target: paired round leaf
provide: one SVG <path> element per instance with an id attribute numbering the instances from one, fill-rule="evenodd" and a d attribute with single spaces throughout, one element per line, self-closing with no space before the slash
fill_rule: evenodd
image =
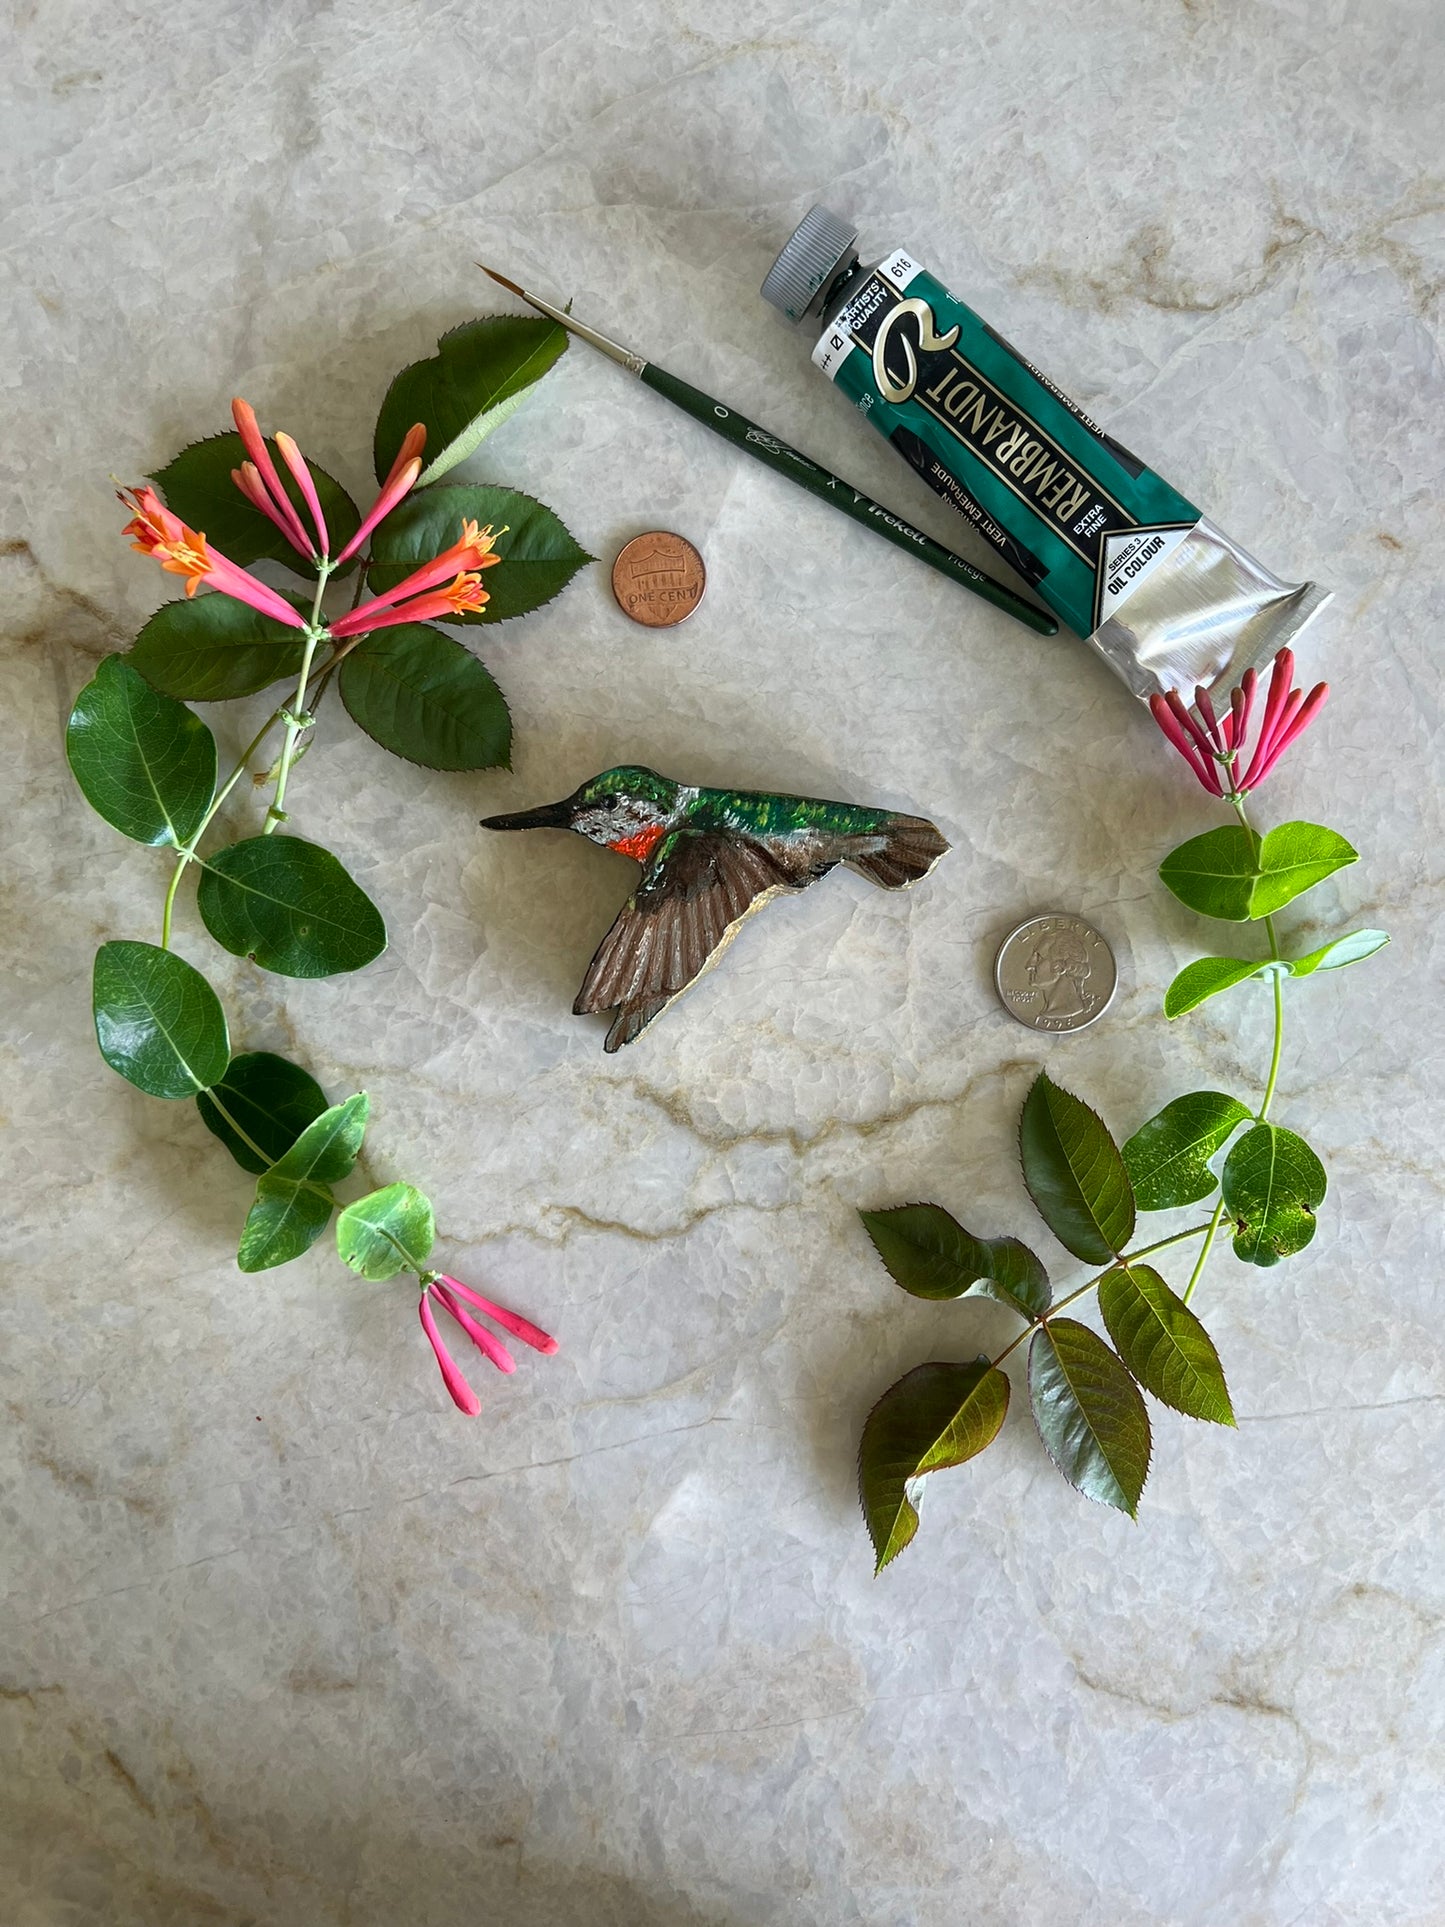
<path id="1" fill-rule="evenodd" d="M 1321 970 L 1332 970 L 1344 967 L 1373 955 L 1390 941 L 1388 934 L 1380 930 L 1364 929 L 1334 940 L 1301 958 L 1290 961 L 1289 968 L 1292 975 L 1301 979 Z"/>
<path id="2" fill-rule="evenodd" d="M 409 1184 L 396 1183 L 374 1192 L 346 1208 L 338 1219 L 336 1235 L 339 1255 L 360 1277 L 381 1283 L 405 1271 L 422 1272 L 435 1240 L 434 1209 L 425 1194 Z"/>
<path id="3" fill-rule="evenodd" d="M 932 1204 L 915 1204 L 879 1211 L 860 1211 L 859 1215 L 879 1256 L 897 1284 L 917 1298 L 940 1300 L 975 1294 L 994 1298 L 1029 1320 L 1042 1314 L 1052 1301 L 1047 1273 L 1036 1255 L 1016 1239 L 977 1239 L 942 1208 Z"/>
<path id="4" fill-rule="evenodd" d="M 969 1363 L 928 1363 L 915 1368 L 886 1391 L 865 1421 L 859 1456 L 860 1500 L 876 1556 L 876 1571 L 881 1571 L 915 1536 L 919 1517 L 908 1493 L 909 1482 L 937 1470 L 961 1464 L 985 1449 L 999 1432 L 1007 1412 L 1010 1388 L 1008 1378 L 984 1357 Z"/>
<path id="5" fill-rule="evenodd" d="M 197 899 L 202 918 L 214 939 L 234 954 L 248 956 L 264 968 L 295 978 L 313 978 L 360 969 L 384 950 L 387 932 L 380 912 L 330 852 L 301 838 L 279 835 L 250 837 L 205 859 Z"/>
<path id="6" fill-rule="evenodd" d="M 1122 1155 L 1139 1209 L 1150 1211 L 1176 1208 L 1208 1196 L 1219 1183 L 1209 1163 L 1241 1123 L 1253 1115 L 1246 1105 L 1225 1093 L 1201 1090 L 1175 1099 L 1137 1130 L 1122 1147 Z"/>
<path id="7" fill-rule="evenodd" d="M 153 688 L 172 696 L 199 701 L 217 701 L 250 695 L 281 679 L 298 675 L 305 644 L 298 631 L 225 594 L 207 593 L 165 603 L 141 630 L 127 660 Z M 288 597 L 305 614 L 310 605 L 296 597 Z"/>
<path id="8" fill-rule="evenodd" d="M 196 1100 L 203 1122 L 226 1146 L 241 1169 L 260 1175 L 290 1150 L 302 1132 L 329 1107 L 321 1087 L 302 1067 L 272 1052 L 249 1052 L 233 1056 L 222 1078 Z M 239 1136 L 230 1119 L 265 1153 L 263 1159 Z M 223 1116 L 217 1104 L 224 1105 L 227 1116 Z"/>
<path id="9" fill-rule="evenodd" d="M 395 377 L 382 405 L 374 437 L 375 470 L 379 482 L 388 474 L 408 429 L 419 421 L 428 429 L 418 486 L 426 487 L 466 457 L 521 404 L 527 389 L 545 374 L 565 350 L 568 335 L 558 324 L 543 318 L 491 316 L 463 324 L 440 338 L 437 355 L 410 365 Z"/>
<path id="10" fill-rule="evenodd" d="M 232 562 L 245 566 L 262 558 L 282 562 L 298 573 L 310 575 L 314 565 L 300 554 L 275 524 L 242 495 L 230 476 L 247 458 L 240 435 L 232 430 L 190 445 L 153 476 L 170 510 Z M 340 552 L 360 525 L 360 514 L 346 491 L 331 475 L 307 458 L 327 525 L 332 554 Z M 273 440 L 266 440 L 281 481 L 307 532 L 312 533 L 310 513 Z"/>
<path id="11" fill-rule="evenodd" d="M 1261 918 L 1274 912 L 1340 868 L 1356 860 L 1358 853 L 1338 832 L 1305 822 L 1291 822 L 1275 828 L 1258 841 L 1241 826 L 1222 827 L 1190 840 L 1172 851 L 1159 868 L 1160 877 L 1177 898 L 1200 913 L 1235 922 Z"/>
<path id="12" fill-rule="evenodd" d="M 1030 1344 L 1028 1365 L 1030 1394 L 1036 1425 L 1045 1448 L 1066 1479 L 1085 1496 L 1135 1515 L 1149 1467 L 1151 1442 L 1148 1414 L 1134 1380 L 1114 1352 L 1089 1328 L 1074 1320 L 1058 1317 L 1039 1327 Z"/>
<path id="13" fill-rule="evenodd" d="M 453 623 L 493 623 L 528 613 L 552 599 L 592 557 L 576 543 L 555 513 L 529 495 L 500 486 L 449 486 L 413 491 L 383 522 L 372 536 L 369 583 L 376 592 L 395 587 L 409 574 L 460 539 L 464 519 L 501 531 L 494 548 L 502 563 L 485 569 L 482 580 L 490 600 L 482 611 L 446 618 Z"/>
<path id="14" fill-rule="evenodd" d="M 323 1112 L 303 1131 L 289 1150 L 258 1179 L 255 1198 L 242 1231 L 237 1260 L 240 1270 L 250 1273 L 275 1267 L 304 1253 L 325 1227 L 336 1204 L 330 1186 L 350 1172 L 359 1153 L 369 1111 L 369 1097 L 360 1092 Z"/>
<path id="15" fill-rule="evenodd" d="M 93 977 L 93 1014 L 99 1049 L 107 1064 L 139 1089 L 161 1098 L 190 1098 L 222 1079 L 230 1056 L 226 1018 L 214 991 L 195 968 L 172 952 L 144 942 L 117 940 L 102 945 L 95 958 Z"/>
<path id="16" fill-rule="evenodd" d="M 386 749 L 424 767 L 441 770 L 466 770 L 510 766 L 510 716 L 499 688 L 484 666 L 454 639 L 425 624 L 404 624 L 368 634 L 343 660 L 339 673 L 340 694 L 348 711 L 363 730 Z"/>
<path id="17" fill-rule="evenodd" d="M 1172 1019 L 1198 1006 L 1203 1001 L 1241 982 L 1254 978 L 1267 980 L 1275 973 L 1305 978 L 1320 970 L 1338 969 L 1371 956 L 1389 942 L 1388 933 L 1367 928 L 1334 940 L 1298 959 L 1252 960 L 1217 957 L 1202 958 L 1185 967 L 1170 984 L 1164 999 L 1165 1015 Z"/>
<path id="18" fill-rule="evenodd" d="M 1086 1262 L 1104 1263 L 1122 1251 L 1135 1226 L 1135 1201 L 1120 1152 L 1098 1115 L 1078 1098 L 1055 1084 L 1042 1071 L 1027 1096 L 1020 1121 L 1020 1150 L 1025 1182 L 1033 1201 L 1054 1234 L 1069 1251 Z"/>
<path id="19" fill-rule="evenodd" d="M 1112 1269 L 1099 1281 L 1100 1312 L 1120 1357 L 1141 1386 L 1166 1405 L 1195 1418 L 1232 1426 L 1235 1422 L 1228 1391 L 1215 1347 L 1198 1319 L 1152 1267 L 1139 1264 Z"/>
<path id="20" fill-rule="evenodd" d="M 208 727 L 181 703 L 159 692 L 120 656 L 111 655 L 101 662 L 92 681 L 80 692 L 67 722 L 66 754 L 80 788 L 95 811 L 121 833 L 143 844 L 183 846 L 197 833 L 214 793 L 217 770 L 216 745 Z"/>
<path id="21" fill-rule="evenodd" d="M 1233 1147 L 1222 1171 L 1223 1201 L 1235 1225 L 1233 1251 L 1244 1261 L 1266 1268 L 1306 1247 L 1316 1233 L 1316 1210 L 1327 1192 L 1327 1177 L 1319 1158 L 1301 1137 L 1272 1123 L 1255 1124 Z"/>
<path id="22" fill-rule="evenodd" d="M 1225 920 L 1246 921 L 1251 915 L 1250 900 L 1257 873 L 1254 841 L 1242 827 L 1235 825 L 1215 829 L 1181 844 L 1165 858 L 1159 869 L 1160 878 L 1178 899 L 1200 913 Z"/>
<path id="23" fill-rule="evenodd" d="M 1358 860 L 1358 853 L 1343 836 L 1325 827 L 1296 820 L 1276 827 L 1265 834 L 1260 848 L 1257 879 L 1251 893 L 1249 915 L 1255 919 L 1271 914 L 1336 871 Z"/>
<path id="24" fill-rule="evenodd" d="M 1284 967 L 1269 961 L 1213 957 L 1206 957 L 1189 964 L 1174 978 L 1165 994 L 1163 1011 L 1170 1020 L 1186 1013 L 1208 999 L 1237 984 L 1253 978 L 1267 978 L 1271 972 Z"/>

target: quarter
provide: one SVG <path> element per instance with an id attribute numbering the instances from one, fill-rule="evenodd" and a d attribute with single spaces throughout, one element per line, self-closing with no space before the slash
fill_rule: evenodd
<path id="1" fill-rule="evenodd" d="M 620 608 L 634 620 L 648 627 L 675 626 L 692 614 L 703 597 L 707 573 L 700 553 L 689 541 L 673 532 L 653 531 L 634 538 L 619 553 L 612 568 L 612 590 Z"/>
<path id="2" fill-rule="evenodd" d="M 1051 913 L 1027 919 L 1005 937 L 995 957 L 995 983 L 1002 1004 L 1017 1021 L 1039 1032 L 1073 1032 L 1092 1024 L 1108 1008 L 1117 984 L 1115 959 L 1105 940 L 1081 917 L 1067 913 Z"/>

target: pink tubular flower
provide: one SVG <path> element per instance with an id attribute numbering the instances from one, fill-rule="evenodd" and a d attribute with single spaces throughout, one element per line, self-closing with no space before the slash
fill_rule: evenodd
<path id="1" fill-rule="evenodd" d="M 1260 786 L 1290 745 L 1312 721 L 1328 695 L 1328 685 L 1320 682 L 1307 696 L 1290 686 L 1294 668 L 1294 653 L 1287 648 L 1277 653 L 1253 753 L 1242 776 L 1238 774 L 1259 680 L 1251 667 L 1231 693 L 1229 711 L 1217 718 L 1205 688 L 1196 689 L 1193 715 L 1176 691 L 1151 697 L 1150 706 L 1157 724 L 1210 795 L 1240 797 Z"/>
<path id="2" fill-rule="evenodd" d="M 277 431 L 275 439 L 285 461 L 300 489 L 314 522 L 322 555 L 329 553 L 330 540 L 314 479 L 302 453 L 293 439 L 283 431 Z"/>
<path id="3" fill-rule="evenodd" d="M 480 530 L 474 521 L 462 522 L 462 539 L 406 577 L 403 581 L 330 624 L 332 636 L 342 639 L 383 627 L 478 610 L 490 599 L 481 585 L 480 571 L 502 560 L 492 549 L 496 538 L 490 526 Z"/>
<path id="4" fill-rule="evenodd" d="M 425 445 L 427 431 L 424 424 L 416 423 L 409 429 L 372 507 L 362 521 L 355 534 L 336 558 L 338 566 L 356 553 L 375 527 L 408 493 L 421 471 L 420 456 Z"/>
<path id="5" fill-rule="evenodd" d="M 244 495 L 279 527 L 299 553 L 310 561 L 318 555 L 316 545 L 306 531 L 285 488 L 259 428 L 254 410 L 243 398 L 233 398 L 231 411 L 249 460 L 240 470 L 232 471 L 232 479 Z M 296 476 L 310 507 L 315 493 L 308 469 L 305 484 Z M 319 502 L 314 508 L 323 550 L 326 545 L 324 522 L 320 521 Z M 276 438 L 293 473 L 297 473 L 280 437 Z"/>
<path id="6" fill-rule="evenodd" d="M 515 1362 L 505 1345 L 476 1321 L 459 1301 L 463 1299 L 526 1344 L 545 1354 L 556 1353 L 557 1341 L 524 1318 L 480 1296 L 458 1280 L 444 1274 L 424 1274 L 419 1306 L 421 1323 L 434 1352 L 446 1387 L 457 1407 L 470 1417 L 480 1411 L 480 1402 L 456 1364 L 443 1341 L 429 1301 L 433 1299 L 445 1309 L 481 1352 L 504 1374 L 515 1371 Z"/>
<path id="7" fill-rule="evenodd" d="M 188 597 L 203 583 L 255 608 L 262 613 L 295 628 L 305 628 L 304 619 L 288 601 L 210 546 L 204 534 L 193 531 L 162 504 L 154 489 L 149 487 L 118 491 L 118 498 L 134 515 L 124 530 L 138 552 L 152 556 L 166 571 L 185 576 Z"/>

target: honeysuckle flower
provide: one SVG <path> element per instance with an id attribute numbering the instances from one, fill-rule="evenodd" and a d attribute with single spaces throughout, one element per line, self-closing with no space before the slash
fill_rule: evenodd
<path id="1" fill-rule="evenodd" d="M 186 577 L 186 595 L 192 596 L 202 582 L 293 628 L 305 628 L 304 619 L 288 601 L 210 546 L 204 533 L 191 530 L 172 512 L 166 508 L 153 488 L 147 486 L 118 492 L 118 498 L 133 514 L 124 531 L 137 551 L 155 558 L 165 570 Z"/>
<path id="2" fill-rule="evenodd" d="M 1259 681 L 1252 667 L 1231 692 L 1229 712 L 1217 717 L 1205 687 L 1196 688 L 1192 714 L 1177 691 L 1151 697 L 1149 706 L 1160 729 L 1189 766 L 1205 790 L 1218 797 L 1241 797 L 1262 784 L 1290 745 L 1312 721 L 1328 695 L 1328 684 L 1320 682 L 1307 695 L 1292 686 L 1294 653 L 1286 647 L 1277 654 L 1252 756 L 1242 775 L 1238 773 Z"/>
<path id="3" fill-rule="evenodd" d="M 372 507 L 362 521 L 355 534 L 336 558 L 338 566 L 356 553 L 378 522 L 388 514 L 410 490 L 421 471 L 420 457 L 428 435 L 425 425 L 417 422 L 407 433 Z"/>
<path id="4" fill-rule="evenodd" d="M 232 471 L 232 477 L 242 492 L 278 526 L 303 558 L 316 559 L 316 545 L 307 533 L 278 473 L 259 427 L 254 409 L 240 397 L 232 400 L 232 413 L 249 461 L 238 471 Z M 318 530 L 325 548 L 324 523 L 319 523 Z M 285 454 L 284 444 L 278 435 L 277 442 Z M 319 516 L 319 505 L 313 512 Z"/>
<path id="5" fill-rule="evenodd" d="M 480 610 L 490 598 L 481 585 L 480 571 L 502 560 L 492 549 L 497 537 L 489 526 L 479 530 L 475 521 L 463 521 L 461 539 L 398 583 L 330 624 L 332 636 L 339 640 L 383 627 Z"/>
<path id="6" fill-rule="evenodd" d="M 430 1301 L 441 1304 L 468 1337 L 498 1369 L 508 1374 L 515 1370 L 515 1362 L 505 1345 L 476 1321 L 459 1300 L 463 1299 L 522 1341 L 542 1353 L 556 1353 L 557 1341 L 521 1316 L 487 1300 L 456 1279 L 445 1274 L 424 1273 L 419 1304 L 420 1321 L 435 1355 L 446 1387 L 457 1407 L 470 1417 L 480 1412 L 480 1401 L 443 1342 Z"/>
<path id="7" fill-rule="evenodd" d="M 330 539 L 315 483 L 305 459 L 293 438 L 283 431 L 278 430 L 275 439 L 285 461 L 300 489 L 313 519 L 321 552 L 324 556 L 329 552 Z"/>

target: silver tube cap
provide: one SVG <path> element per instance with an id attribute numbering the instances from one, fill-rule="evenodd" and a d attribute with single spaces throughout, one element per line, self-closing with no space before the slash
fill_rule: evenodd
<path id="1" fill-rule="evenodd" d="M 851 256 L 856 257 L 857 230 L 819 204 L 809 210 L 780 251 L 761 284 L 761 296 L 795 323 L 800 323 Z"/>

